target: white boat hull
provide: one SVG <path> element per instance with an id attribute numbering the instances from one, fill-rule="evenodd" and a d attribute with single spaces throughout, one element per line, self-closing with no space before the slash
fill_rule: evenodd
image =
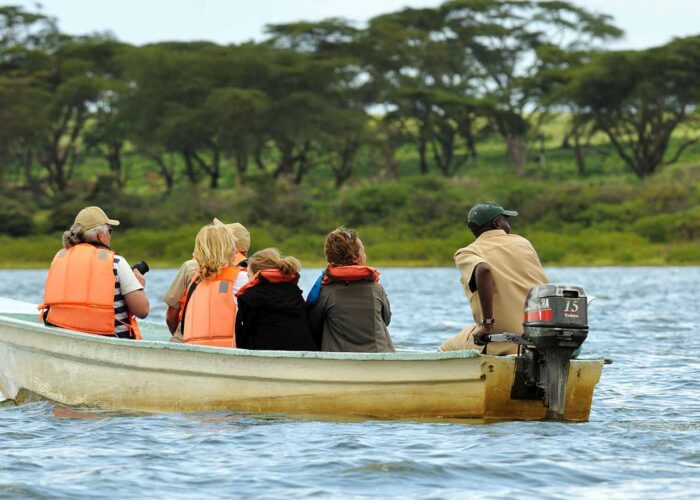
<path id="1" fill-rule="evenodd" d="M 408 352 L 377 354 L 253 351 L 176 344 L 154 340 L 132 341 L 73 332 L 43 326 L 23 316 L 0 315 L 0 389 L 8 398 L 20 400 L 31 394 L 63 404 L 138 411 L 187 411 L 236 410 L 248 412 L 359 416 L 386 418 L 463 418 L 493 420 L 545 418 L 546 409 L 541 401 L 510 399 L 515 371 L 514 358 L 485 356 L 473 351 L 445 353 Z M 570 367 L 565 420 L 588 420 L 593 392 L 602 370 L 603 360 L 573 360 Z M 159 327 L 144 324 L 144 339 L 166 338 Z"/>

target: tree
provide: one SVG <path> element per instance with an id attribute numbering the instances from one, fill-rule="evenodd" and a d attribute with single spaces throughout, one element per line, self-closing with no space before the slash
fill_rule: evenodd
<path id="1" fill-rule="evenodd" d="M 130 91 L 125 72 L 126 68 L 126 53 L 134 48 L 127 45 L 109 40 L 90 46 L 92 58 L 102 77 L 100 94 L 97 100 L 92 106 L 90 117 L 90 124 L 86 128 L 83 139 L 89 151 L 95 151 L 106 160 L 111 173 L 118 187 L 122 187 L 126 181 L 126 174 L 123 163 L 123 153 L 131 131 L 131 124 L 124 112 L 125 102 L 129 97 Z"/>
<path id="2" fill-rule="evenodd" d="M 215 136 L 213 140 L 220 145 L 225 155 L 234 159 L 237 169 L 237 182 L 242 183 L 247 170 L 248 159 L 254 150 L 257 142 L 264 136 L 263 119 L 269 104 L 266 96 L 261 90 L 232 87 L 227 87 L 214 90 L 207 98 L 203 107 L 203 114 L 213 119 L 215 130 Z"/>
<path id="3" fill-rule="evenodd" d="M 362 32 L 343 19 L 332 18 L 315 23 L 303 22 L 268 26 L 267 31 L 271 35 L 270 44 L 278 49 L 291 50 L 312 60 L 315 66 L 321 70 L 327 80 L 318 82 L 315 94 L 323 99 L 316 101 L 316 114 L 312 115 L 311 109 L 305 114 L 316 122 L 313 133 L 316 137 L 304 144 L 310 145 L 300 157 L 304 161 L 299 164 L 298 173 L 304 170 L 304 163 L 308 167 L 313 149 L 317 150 L 314 156 L 322 158 L 328 162 L 334 175 L 336 186 L 340 187 L 353 174 L 355 159 L 365 138 L 368 116 L 365 110 L 370 103 L 366 81 L 363 77 L 362 54 L 357 38 Z M 301 177 L 297 175 L 295 180 L 300 181 Z"/>
<path id="4" fill-rule="evenodd" d="M 46 112 L 50 96 L 42 84 L 44 72 L 48 57 L 46 53 L 53 49 L 64 37 L 57 30 L 55 20 L 40 13 L 29 12 L 15 6 L 0 6 L 0 177 L 8 165 L 16 164 L 22 170 L 31 191 L 38 196 L 42 190 L 34 171 L 34 162 L 41 140 L 40 130 L 44 127 L 48 117 Z"/>
<path id="5" fill-rule="evenodd" d="M 222 145 L 217 141 L 216 122 L 210 114 L 211 107 L 204 106 L 208 97 L 218 86 L 229 86 L 231 78 L 231 50 L 211 43 L 195 42 L 191 43 L 164 43 L 141 48 L 130 53 L 128 64 L 128 75 L 133 87 L 124 111 L 133 127 L 132 138 L 138 149 L 155 163 L 166 184 L 167 191 L 171 189 L 175 173 L 164 158 L 175 153 L 183 159 L 185 176 L 191 184 L 197 185 L 203 175 L 209 176 L 209 183 L 212 188 L 218 187 L 221 174 Z"/>
<path id="6" fill-rule="evenodd" d="M 521 175 L 525 174 L 528 132 L 532 129 L 537 129 L 545 115 L 536 76 L 541 70 L 567 63 L 566 52 L 594 46 L 599 42 L 621 36 L 622 32 L 611 24 L 609 16 L 593 14 L 566 1 L 452 0 L 441 5 L 446 21 L 444 36 L 459 42 L 476 66 L 479 97 L 489 104 L 491 120 L 506 143 L 509 159 Z"/>
<path id="7" fill-rule="evenodd" d="M 3 167 L 13 162 L 20 168 L 30 190 L 37 196 L 41 194 L 42 190 L 39 180 L 36 176 L 33 168 L 37 145 L 42 140 L 38 132 L 45 124 L 45 110 L 50 97 L 44 92 L 34 86 L 32 78 L 14 78 L 0 77 L 0 181 L 5 172 Z"/>
<path id="8" fill-rule="evenodd" d="M 362 52 L 365 56 L 370 80 L 369 84 L 375 104 L 384 109 L 384 117 L 386 121 L 399 124 L 401 129 L 410 133 L 415 142 L 419 156 L 419 169 L 422 174 L 429 173 L 428 149 L 433 139 L 433 104 L 430 100 L 431 89 L 426 68 L 430 55 L 435 55 L 438 43 L 431 40 L 431 34 L 440 28 L 441 22 L 439 14 L 435 9 L 413 9 L 409 8 L 398 12 L 378 16 L 370 20 L 369 26 L 360 40 Z"/>
<path id="9" fill-rule="evenodd" d="M 697 84 L 700 79 L 700 37 L 696 36 L 676 40 L 664 46 L 637 52 L 627 51 L 601 54 L 589 64 L 572 71 L 567 89 L 568 96 L 574 104 L 580 108 L 583 117 L 596 128 L 606 134 L 618 155 L 640 179 L 655 172 L 659 166 L 677 161 L 685 150 L 699 140 L 696 136 L 683 139 L 669 159 L 664 161 L 673 133 L 681 123 L 689 119 L 700 101 L 700 89 Z"/>
<path id="10" fill-rule="evenodd" d="M 48 59 L 44 68 L 45 75 L 41 81 L 41 85 L 51 95 L 47 108 L 47 121 L 41 132 L 42 136 L 39 155 L 39 162 L 47 171 L 50 185 L 59 193 L 66 191 L 77 161 L 82 137 L 93 109 L 101 105 L 101 101 L 109 87 L 109 82 L 112 77 L 111 70 L 106 62 L 114 46 L 114 42 L 98 38 L 85 38 L 65 41 Z"/>

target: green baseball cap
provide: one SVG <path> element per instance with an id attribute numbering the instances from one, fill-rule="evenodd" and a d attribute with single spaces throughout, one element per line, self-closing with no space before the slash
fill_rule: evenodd
<path id="1" fill-rule="evenodd" d="M 480 228 L 488 224 L 500 215 L 504 215 L 510 217 L 518 215 L 517 211 L 507 210 L 497 203 L 490 201 L 476 204 L 469 210 L 467 220 L 468 225 Z"/>

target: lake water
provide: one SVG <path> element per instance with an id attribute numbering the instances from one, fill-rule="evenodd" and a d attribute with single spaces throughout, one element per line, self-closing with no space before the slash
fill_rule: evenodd
<path id="1" fill-rule="evenodd" d="M 598 297 L 589 310 L 591 331 L 581 357 L 611 357 L 615 363 L 605 368 L 595 394 L 589 423 L 511 422 L 483 425 L 405 421 L 330 422 L 282 416 L 262 417 L 234 412 L 138 415 L 68 409 L 46 402 L 0 407 L 0 497 L 105 497 L 134 498 L 253 497 L 271 498 L 308 496 L 353 498 L 376 497 L 464 498 L 469 497 L 631 498 L 648 497 L 698 498 L 700 489 L 700 268 L 563 268 L 547 270 L 551 281 L 583 284 L 588 293 Z M 390 331 L 398 349 L 433 349 L 469 321 L 468 306 L 454 269 L 385 269 L 381 276 L 394 310 Z M 0 296 L 40 302 L 45 271 L 0 271 Z M 159 300 L 175 270 L 155 270 L 147 275 L 153 321 L 163 321 L 165 308 Z M 319 270 L 304 271 L 301 286 L 308 291 Z"/>

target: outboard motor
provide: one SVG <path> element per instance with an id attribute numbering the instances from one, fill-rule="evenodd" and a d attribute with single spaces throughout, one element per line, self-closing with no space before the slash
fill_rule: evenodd
<path id="1" fill-rule="evenodd" d="M 526 301 L 523 338 L 535 347 L 525 349 L 526 359 L 531 357 L 529 378 L 544 391 L 544 401 L 547 408 L 547 418 L 563 419 L 565 407 L 566 390 L 570 360 L 575 352 L 588 336 L 587 297 L 582 287 L 576 285 L 554 284 L 535 286 L 529 293 Z"/>
<path id="2" fill-rule="evenodd" d="M 524 332 L 522 336 L 508 333 L 490 335 L 485 341 L 490 342 L 511 342 L 520 345 L 520 354 L 516 359 L 516 370 L 514 384 L 511 391 L 511 399 L 544 399 L 548 419 L 560 420 L 564 418 L 566 399 L 566 390 L 570 360 L 588 336 L 587 311 L 588 299 L 582 287 L 576 285 L 556 284 L 546 284 L 531 288 L 525 304 Z"/>

